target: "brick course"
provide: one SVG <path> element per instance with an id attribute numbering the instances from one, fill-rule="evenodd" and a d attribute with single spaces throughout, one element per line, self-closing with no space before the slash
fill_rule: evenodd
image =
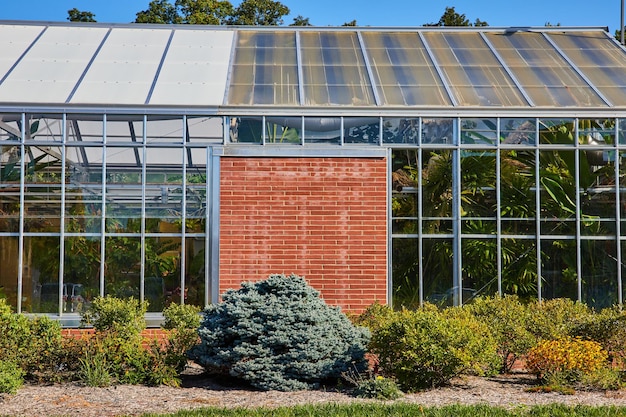
<path id="1" fill-rule="evenodd" d="M 387 171 L 385 158 L 254 158 L 222 157 L 221 162 L 220 187 L 220 293 L 230 288 L 238 288 L 242 281 L 257 281 L 275 273 L 302 275 L 310 284 L 321 292 L 324 299 L 330 304 L 341 306 L 344 311 L 359 312 L 375 301 L 385 303 L 387 287 L 387 208 L 386 203 Z"/>

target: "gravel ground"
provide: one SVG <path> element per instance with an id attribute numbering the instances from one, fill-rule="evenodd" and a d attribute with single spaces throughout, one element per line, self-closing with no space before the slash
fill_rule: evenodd
<path id="1" fill-rule="evenodd" d="M 344 403 L 356 401 L 373 401 L 354 398 L 345 393 L 329 390 L 289 392 L 263 392 L 239 388 L 228 382 L 197 375 L 185 377 L 181 388 L 121 385 L 102 388 L 85 387 L 78 384 L 40 385 L 25 385 L 14 395 L 0 396 L 0 415 L 44 417 L 57 416 L 80 416 L 85 417 L 135 415 L 150 412 L 164 413 L 209 406 L 224 407 L 276 407 L 286 405 L 326 403 Z M 400 401 L 430 406 L 437 406 L 460 403 L 467 404 L 487 404 L 508 407 L 554 403 L 596 405 L 613 405 L 626 406 L 626 391 L 594 392 L 578 392 L 573 395 L 527 392 L 535 383 L 534 378 L 523 373 L 490 378 L 468 377 L 455 380 L 447 387 L 406 395 Z"/>

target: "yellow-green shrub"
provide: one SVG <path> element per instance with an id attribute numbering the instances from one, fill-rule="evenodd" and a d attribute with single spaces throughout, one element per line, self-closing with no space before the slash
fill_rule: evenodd
<path id="1" fill-rule="evenodd" d="M 577 338 L 565 337 L 557 340 L 545 340 L 540 342 L 534 347 L 529 350 L 527 357 L 527 368 L 541 378 L 545 379 L 555 375 L 564 375 L 569 382 L 575 382 L 581 379 L 582 375 L 593 373 L 607 366 L 608 353 L 596 341 L 584 340 Z"/>

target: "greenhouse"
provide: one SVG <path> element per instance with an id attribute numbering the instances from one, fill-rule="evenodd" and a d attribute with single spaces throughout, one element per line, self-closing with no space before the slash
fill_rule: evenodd
<path id="1" fill-rule="evenodd" d="M 626 50 L 603 28 L 491 28 L 255 27 L 26 22 L 0 21 L 0 294 L 19 312 L 50 314 L 70 326 L 94 297 L 108 295 L 146 299 L 156 320 L 166 304 L 185 303 L 203 306 L 217 301 L 225 290 L 278 273 L 303 275 L 328 302 L 358 312 L 375 301 L 413 308 L 425 302 L 457 306 L 481 295 L 516 294 L 525 299 L 567 297 L 600 307 L 623 303 L 626 254 L 626 176 L 626 83 Z"/>

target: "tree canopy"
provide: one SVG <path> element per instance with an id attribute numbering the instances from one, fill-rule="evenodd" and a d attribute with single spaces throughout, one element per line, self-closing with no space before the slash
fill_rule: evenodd
<path id="1" fill-rule="evenodd" d="M 473 24 L 470 23 L 465 14 L 460 14 L 455 11 L 455 7 L 446 7 L 444 14 L 440 18 L 438 22 L 434 23 L 428 23 L 424 26 L 435 26 L 458 27 L 465 27 L 470 26 L 481 27 L 488 26 L 488 23 L 477 18 Z"/>
<path id="2" fill-rule="evenodd" d="M 95 18 L 95 14 L 87 11 L 81 11 L 76 8 L 68 10 L 68 15 L 67 20 L 74 22 L 96 22 Z"/>

